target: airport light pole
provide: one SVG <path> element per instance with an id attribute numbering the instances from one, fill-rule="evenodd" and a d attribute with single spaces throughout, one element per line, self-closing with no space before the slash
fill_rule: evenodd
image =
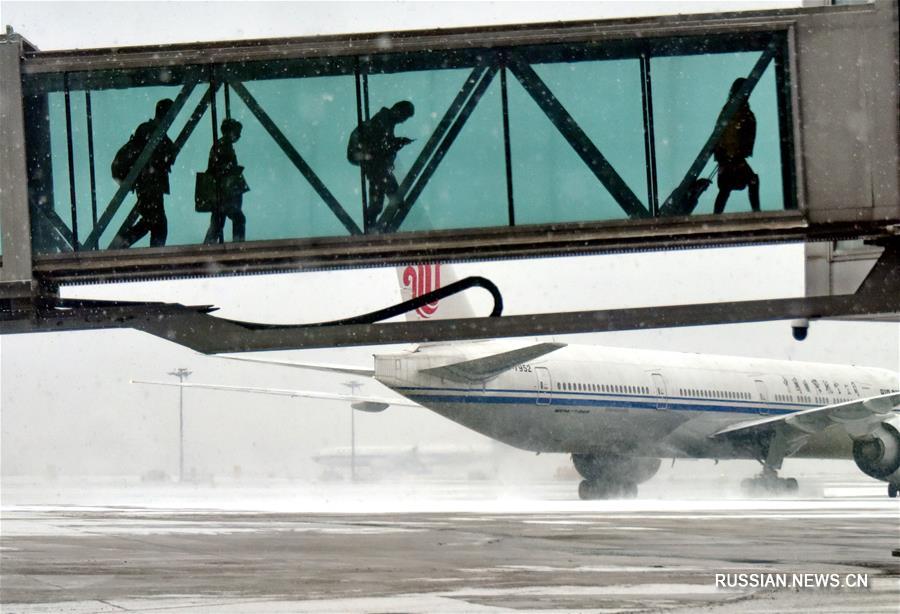
<path id="1" fill-rule="evenodd" d="M 351 424 L 351 481 L 356 481 L 355 439 L 355 411 L 351 404 L 350 410 Z M 356 396 L 356 390 L 362 386 L 360 382 L 353 380 L 354 381 L 345 382 L 341 385 L 348 387 L 352 396 Z"/>
<path id="2" fill-rule="evenodd" d="M 188 377 L 192 372 L 185 368 L 177 368 L 176 370 L 168 373 L 168 374 L 179 378 L 179 483 L 183 483 L 184 479 L 184 448 L 183 393 L 184 388 L 183 385 L 184 379 Z"/>

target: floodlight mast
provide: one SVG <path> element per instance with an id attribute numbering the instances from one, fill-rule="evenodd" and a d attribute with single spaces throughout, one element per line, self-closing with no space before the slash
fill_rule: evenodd
<path id="1" fill-rule="evenodd" d="M 178 368 L 168 374 L 179 378 L 179 483 L 183 483 L 184 479 L 184 431 L 183 408 L 183 382 L 192 372 L 185 368 Z"/>
<path id="2" fill-rule="evenodd" d="M 356 482 L 356 470 L 355 447 L 355 410 L 351 405 L 350 409 L 351 425 L 351 481 Z M 363 385 L 358 381 L 352 380 L 341 384 L 349 388 L 352 396 L 356 396 L 357 389 Z"/>

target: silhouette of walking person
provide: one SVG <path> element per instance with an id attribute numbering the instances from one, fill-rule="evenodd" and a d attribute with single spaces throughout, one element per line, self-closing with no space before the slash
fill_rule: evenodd
<path id="1" fill-rule="evenodd" d="M 759 194 L 759 178 L 747 162 L 747 158 L 752 155 L 756 136 L 756 119 L 749 105 L 747 93 L 740 96 L 740 102 L 736 111 L 725 127 L 712 153 L 718 165 L 718 174 L 717 185 L 719 189 L 714 206 L 714 213 L 719 214 L 723 212 L 731 191 L 747 189 L 752 211 L 760 211 Z M 726 105 L 733 99 L 746 81 L 744 78 L 737 78 L 732 84 Z"/>
<path id="2" fill-rule="evenodd" d="M 129 247 L 150 232 L 150 247 L 165 246 L 168 228 L 164 204 L 164 195 L 169 193 L 169 174 L 176 154 L 173 142 L 164 134 L 146 164 L 134 182 L 134 190 L 137 195 L 136 211 L 140 216 L 130 227 L 122 228 L 111 243 L 110 250 Z M 171 99 L 161 99 L 156 105 L 154 118 L 146 121 L 138 126 L 132 138 L 136 158 L 149 141 L 152 134 L 174 103 Z"/>
<path id="3" fill-rule="evenodd" d="M 215 177 L 217 188 L 217 203 L 211 214 L 210 224 L 204 240 L 204 244 L 220 244 L 224 242 L 224 227 L 226 218 L 231 219 L 233 242 L 240 242 L 245 240 L 246 218 L 242 211 L 242 195 L 249 190 L 243 175 L 243 166 L 238 165 L 234 145 L 241 137 L 242 124 L 236 120 L 228 118 L 221 123 L 222 136 L 214 143 L 210 151 L 207 172 Z"/>
<path id="4" fill-rule="evenodd" d="M 409 101 L 399 101 L 389 108 L 383 107 L 374 115 L 352 132 L 348 145 L 348 161 L 361 167 L 369 185 L 369 196 L 365 219 L 365 229 L 374 229 L 383 207 L 385 196 L 392 202 L 397 198 L 398 184 L 394 174 L 394 165 L 397 154 L 401 148 L 412 142 L 409 138 L 395 136 L 394 131 L 396 126 L 413 116 L 415 111 L 413 103 Z"/>

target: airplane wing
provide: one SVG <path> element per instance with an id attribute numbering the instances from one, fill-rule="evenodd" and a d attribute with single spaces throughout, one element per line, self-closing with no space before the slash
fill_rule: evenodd
<path id="1" fill-rule="evenodd" d="M 485 381 L 515 366 L 544 355 L 566 346 L 564 343 L 548 342 L 533 345 L 476 359 L 464 361 L 442 366 L 423 369 L 422 372 L 427 373 L 448 379 L 468 383 Z"/>
<path id="2" fill-rule="evenodd" d="M 863 437 L 871 432 L 882 422 L 895 414 L 895 410 L 900 404 L 900 393 L 891 393 L 847 402 L 804 410 L 789 414 L 735 423 L 710 435 L 714 438 L 746 438 L 769 434 L 779 430 L 794 450 L 799 449 L 809 436 L 834 425 L 840 425 L 851 437 L 858 438 Z"/>
<path id="3" fill-rule="evenodd" d="M 400 397 L 393 398 L 371 396 L 351 395 L 299 390 L 236 386 L 195 383 L 183 383 L 137 380 L 131 380 L 131 383 L 164 386 L 242 392 L 299 398 L 309 398 L 349 402 L 354 409 L 370 412 L 377 412 L 382 411 L 391 405 L 419 407 L 421 405 Z"/>
<path id="4" fill-rule="evenodd" d="M 319 363 L 301 363 L 286 361 L 278 361 L 240 357 L 221 355 L 216 358 L 220 358 L 245 362 L 252 362 L 256 363 L 323 371 L 349 374 L 369 377 L 373 377 L 375 372 L 374 367 L 353 367 L 338 365 Z"/>

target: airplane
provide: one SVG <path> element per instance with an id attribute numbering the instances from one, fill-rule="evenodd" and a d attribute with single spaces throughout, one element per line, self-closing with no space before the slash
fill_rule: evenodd
<path id="1" fill-rule="evenodd" d="M 864 474 L 887 483 L 889 497 L 898 497 L 900 481 L 900 374 L 886 369 L 806 362 L 567 344 L 553 341 L 522 342 L 490 340 L 484 341 L 421 344 L 408 350 L 374 355 L 374 367 L 354 367 L 223 356 L 234 360 L 370 377 L 401 396 L 394 398 L 188 383 L 143 382 L 167 385 L 346 400 L 357 410 L 378 412 L 392 405 L 419 405 L 481 434 L 514 447 L 538 453 L 567 453 L 582 478 L 577 494 L 583 499 L 635 497 L 639 486 L 656 474 L 662 458 L 755 459 L 763 466 L 760 475 L 743 481 L 743 489 L 754 494 L 787 494 L 798 489 L 797 479 L 777 476 L 785 458 L 852 459 Z M 397 269 L 405 299 L 420 295 L 449 281 L 454 274 L 448 266 L 421 264 Z M 418 310 L 407 317 L 428 318 L 475 315 L 466 299 L 457 295 Z"/>

